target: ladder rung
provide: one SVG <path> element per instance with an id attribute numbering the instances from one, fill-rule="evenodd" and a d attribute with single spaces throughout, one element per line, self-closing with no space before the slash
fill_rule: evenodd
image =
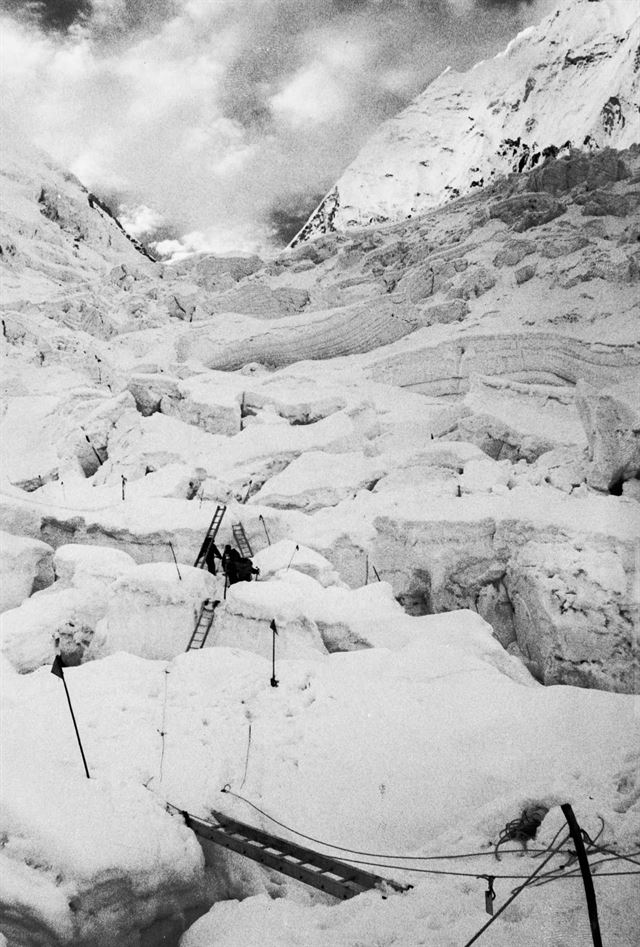
<path id="1" fill-rule="evenodd" d="M 211 816 L 217 824 L 205 823 L 194 817 L 190 817 L 189 825 L 198 833 L 221 845 L 267 866 L 318 888 L 342 900 L 350 898 L 380 885 L 382 879 L 378 876 L 346 864 L 325 854 L 304 848 L 296 844 L 230 818 L 212 809 Z M 407 886 L 395 886 L 399 890 L 406 890 Z"/>
<path id="2" fill-rule="evenodd" d="M 198 648 L 202 648 L 213 625 L 215 614 L 215 610 L 219 602 L 207 598 L 203 603 L 188 645 L 186 651 Z"/>
<path id="3" fill-rule="evenodd" d="M 210 523 L 209 527 L 205 535 L 205 538 L 200 548 L 194 564 L 197 567 L 206 564 L 206 556 L 209 550 L 210 545 L 213 543 L 226 509 L 226 505 L 218 505 Z"/>

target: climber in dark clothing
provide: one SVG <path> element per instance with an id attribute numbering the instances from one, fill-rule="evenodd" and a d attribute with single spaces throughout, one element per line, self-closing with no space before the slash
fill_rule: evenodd
<path id="1" fill-rule="evenodd" d="M 257 567 L 254 567 L 251 559 L 247 557 L 239 557 L 237 564 L 237 581 L 252 581 L 252 575 L 259 575 L 260 571 Z"/>
<path id="2" fill-rule="evenodd" d="M 240 557 L 238 551 L 234 549 L 228 544 L 226 544 L 222 557 L 222 567 L 225 574 L 227 576 L 228 584 L 231 585 L 238 581 L 237 572 L 237 562 Z"/>
<path id="3" fill-rule="evenodd" d="M 208 571 L 214 575 L 216 574 L 216 569 L 215 560 L 218 559 L 222 560 L 222 556 L 218 548 L 215 543 L 211 543 L 207 552 L 205 560 Z"/>
<path id="4" fill-rule="evenodd" d="M 251 581 L 253 575 L 259 575 L 259 569 L 253 566 L 252 560 L 241 556 L 238 550 L 228 545 L 226 545 L 222 557 L 222 566 L 228 580 L 228 584 L 232 585 L 239 581 Z"/>

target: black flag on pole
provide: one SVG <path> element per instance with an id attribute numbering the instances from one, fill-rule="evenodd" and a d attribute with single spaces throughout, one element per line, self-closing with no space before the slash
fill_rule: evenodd
<path id="1" fill-rule="evenodd" d="M 270 627 L 273 632 L 277 635 L 278 633 L 276 625 L 275 620 L 272 620 L 270 624 Z"/>
<path id="2" fill-rule="evenodd" d="M 89 779 L 90 775 L 84 752 L 72 705 L 66 681 L 63 672 L 64 665 L 60 656 L 56 654 L 50 672 L 62 680 L 75 732 L 81 755 L 86 777 Z"/>

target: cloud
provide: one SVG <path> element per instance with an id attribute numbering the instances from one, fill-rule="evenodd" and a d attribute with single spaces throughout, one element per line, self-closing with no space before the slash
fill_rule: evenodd
<path id="1" fill-rule="evenodd" d="M 326 63 L 316 60 L 296 73 L 269 101 L 270 111 L 276 121 L 283 122 L 293 129 L 300 129 L 302 133 L 307 126 L 313 127 L 339 118 L 349 104 L 349 97 L 345 93 L 344 86 Z"/>
<path id="2" fill-rule="evenodd" d="M 75 24 L 86 22 L 92 11 L 92 5 L 91 0 L 3 0 L 4 9 L 22 21 L 36 25 L 46 31 L 59 32 L 65 31 Z"/>
<path id="3" fill-rule="evenodd" d="M 200 248 L 262 248 L 287 239 L 287 219 L 293 227 L 315 205 L 381 121 L 398 111 L 448 65 L 463 69 L 502 48 L 517 31 L 547 13 L 554 0 L 248 0 L 45 0 L 29 3 L 4 0 L 2 17 L 4 105 L 36 140 L 96 192 L 116 195 L 122 204 L 147 207 Z"/>

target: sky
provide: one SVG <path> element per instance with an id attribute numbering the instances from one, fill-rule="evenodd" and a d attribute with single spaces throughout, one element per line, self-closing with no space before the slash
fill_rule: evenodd
<path id="1" fill-rule="evenodd" d="M 288 241 L 380 123 L 405 106 L 448 66 L 462 70 L 499 51 L 520 30 L 541 20 L 556 4 L 555 0 L 0 0 L 0 72 L 3 106 L 31 137 L 118 211 L 127 226 L 144 239 L 174 238 L 188 249 L 216 252 L 265 252 Z"/>

